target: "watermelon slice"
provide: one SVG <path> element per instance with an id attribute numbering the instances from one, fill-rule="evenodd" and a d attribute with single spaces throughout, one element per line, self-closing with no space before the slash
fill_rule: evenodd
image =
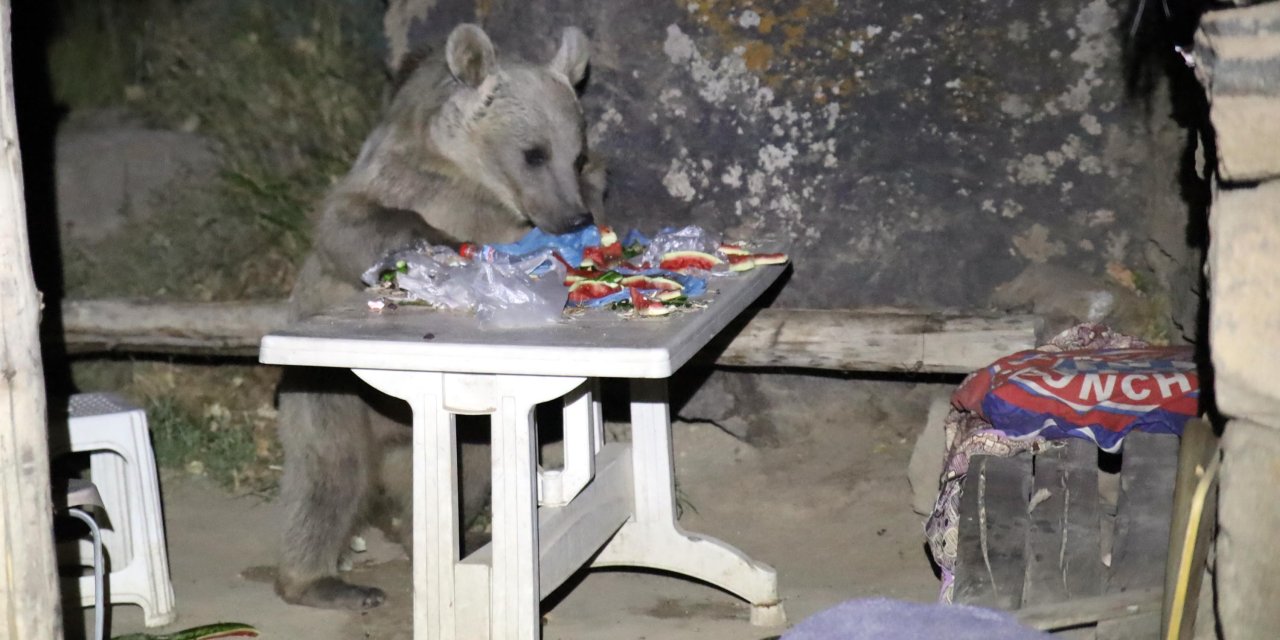
<path id="1" fill-rule="evenodd" d="M 608 247 L 618 243 L 618 238 L 616 233 L 610 226 L 600 225 L 598 227 L 600 234 L 600 247 Z"/>
<path id="2" fill-rule="evenodd" d="M 670 271 L 697 270 L 709 270 L 724 261 L 710 254 L 694 251 L 676 251 L 663 255 L 659 264 L 660 269 Z"/>
<path id="3" fill-rule="evenodd" d="M 600 275 L 599 272 L 588 269 L 578 269 L 570 268 L 566 270 L 564 282 L 565 286 L 570 286 L 574 283 L 580 281 L 593 279 Z"/>
<path id="4" fill-rule="evenodd" d="M 672 309 L 668 307 L 658 300 L 654 300 L 647 297 L 638 289 L 632 288 L 630 291 L 630 297 L 632 305 L 638 315 L 651 317 L 656 316 L 661 316 L 669 314 Z"/>
<path id="5" fill-rule="evenodd" d="M 623 258 L 623 248 L 619 242 L 616 234 L 609 226 L 599 226 L 601 236 L 600 245 L 584 248 L 582 266 L 587 267 L 603 268 Z"/>
<path id="6" fill-rule="evenodd" d="M 639 275 L 635 275 L 624 278 L 621 282 L 622 286 L 634 289 L 649 290 L 672 291 L 679 291 L 684 288 L 682 284 L 674 280 L 668 278 Z"/>
<path id="7" fill-rule="evenodd" d="M 612 244 L 601 246 L 601 252 L 607 264 L 612 264 L 622 259 L 624 255 L 623 248 L 619 243 L 615 242 Z"/>
<path id="8" fill-rule="evenodd" d="M 742 255 L 748 254 L 749 252 L 742 244 L 726 242 L 720 244 L 718 248 L 719 252 L 727 256 Z"/>
<path id="9" fill-rule="evenodd" d="M 731 254 L 726 256 L 730 266 L 730 270 L 738 272 L 750 270 L 757 266 L 785 264 L 788 260 L 787 254 L 783 253 L 770 253 L 766 254 Z"/>
<path id="10" fill-rule="evenodd" d="M 142 633 L 119 636 L 114 640 L 211 640 L 237 638 L 256 638 L 260 637 L 259 631 L 250 625 L 239 623 L 217 623 L 185 630 L 170 634 L 154 635 Z"/>
<path id="11" fill-rule="evenodd" d="M 757 265 L 773 265 L 786 263 L 789 259 L 786 253 L 770 253 L 766 254 L 754 254 L 750 256 Z"/>
<path id="12" fill-rule="evenodd" d="M 753 269 L 758 264 L 753 260 L 754 256 L 747 254 L 727 255 L 731 271 L 739 272 Z"/>
<path id="13" fill-rule="evenodd" d="M 581 280 L 571 284 L 569 288 L 568 301 L 572 303 L 580 303 L 607 296 L 622 290 L 621 284 L 594 280 Z"/>
<path id="14" fill-rule="evenodd" d="M 566 274 L 564 282 L 565 286 L 569 286 L 576 282 L 587 280 L 588 281 L 600 281 L 612 283 L 619 282 L 623 276 L 615 271 L 601 271 L 591 268 L 566 269 Z"/>
<path id="15" fill-rule="evenodd" d="M 602 248 L 598 247 L 587 247 L 583 249 L 583 258 L 580 267 L 585 268 L 602 268 L 606 265 L 606 261 Z"/>
<path id="16" fill-rule="evenodd" d="M 670 302 L 682 299 L 685 299 L 685 295 L 683 291 L 673 290 L 667 291 L 658 291 L 654 297 L 658 300 L 664 302 Z"/>

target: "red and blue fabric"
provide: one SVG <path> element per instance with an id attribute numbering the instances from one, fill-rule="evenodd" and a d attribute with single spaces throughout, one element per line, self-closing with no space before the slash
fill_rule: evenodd
<path id="1" fill-rule="evenodd" d="M 1106 452 L 1118 451 L 1125 436 L 1134 429 L 1148 432 L 1180 434 L 1186 421 L 1199 414 L 1199 380 L 1190 347 L 1143 348 L 1060 351 L 1025 351 L 1003 358 L 971 376 L 955 393 L 952 404 L 980 415 L 994 427 L 1012 437 L 1039 435 L 1050 440 L 1073 437 L 1090 439 Z"/>

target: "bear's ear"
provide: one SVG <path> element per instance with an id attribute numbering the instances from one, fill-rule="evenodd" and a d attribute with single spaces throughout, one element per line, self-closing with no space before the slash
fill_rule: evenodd
<path id="1" fill-rule="evenodd" d="M 567 27 L 563 30 L 560 47 L 550 65 L 552 70 L 565 76 L 571 86 L 576 86 L 584 77 L 589 58 L 589 43 L 584 33 L 576 27 Z"/>
<path id="2" fill-rule="evenodd" d="M 494 70 L 496 63 L 495 50 L 491 41 L 481 28 L 473 24 L 459 24 L 449 35 L 446 46 L 446 62 L 451 73 L 456 79 L 473 88 L 478 87 Z"/>

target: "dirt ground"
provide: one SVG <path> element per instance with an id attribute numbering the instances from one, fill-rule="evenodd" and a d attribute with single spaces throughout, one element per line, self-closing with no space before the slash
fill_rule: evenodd
<path id="1" fill-rule="evenodd" d="M 720 537 L 776 568 L 789 620 L 793 623 L 838 602 L 859 596 L 880 595 L 927 602 L 936 596 L 938 584 L 923 547 L 922 518 L 911 511 L 911 494 L 906 473 L 914 437 L 924 423 L 930 396 L 945 390 L 945 386 L 897 382 L 815 379 L 812 384 L 791 385 L 771 399 L 782 442 L 777 447 L 757 448 L 742 443 L 710 424 L 676 423 L 674 431 L 678 486 L 686 505 L 680 522 L 688 530 Z M 279 519 L 277 505 L 257 497 L 236 497 L 197 477 L 173 475 L 165 477 L 163 489 L 171 567 L 180 619 L 166 631 L 219 621 L 240 621 L 258 626 L 264 638 L 322 640 L 411 639 L 410 564 L 403 552 L 371 531 L 368 552 L 360 555 L 351 579 L 384 587 L 390 597 L 383 607 L 363 614 L 317 610 L 286 605 L 273 594 L 269 582 Z M 544 637 L 550 640 L 761 639 L 777 637 L 785 629 L 750 627 L 746 605 L 732 596 L 703 584 L 655 573 L 611 570 L 583 572 L 544 601 Z M 123 605 L 112 612 L 113 636 L 142 630 L 139 609 Z"/>

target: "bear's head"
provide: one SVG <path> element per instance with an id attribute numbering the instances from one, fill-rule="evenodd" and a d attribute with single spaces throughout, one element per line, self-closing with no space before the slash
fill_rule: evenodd
<path id="1" fill-rule="evenodd" d="M 449 158 L 466 175 L 503 203 L 512 214 L 550 233 L 563 233 L 593 221 L 583 198 L 579 177 L 586 161 L 586 125 L 575 87 L 585 76 L 588 59 L 588 41 L 579 28 L 565 28 L 557 53 L 549 64 L 531 64 L 516 60 L 499 61 L 490 38 L 476 25 L 464 24 L 453 29 L 445 48 L 446 65 L 457 86 L 431 126 L 431 135 L 439 152 Z"/>

